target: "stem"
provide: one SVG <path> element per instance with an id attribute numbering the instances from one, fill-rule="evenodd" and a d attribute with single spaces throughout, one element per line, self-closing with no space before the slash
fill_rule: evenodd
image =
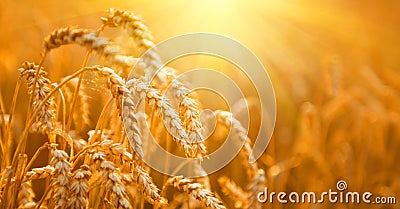
<path id="1" fill-rule="evenodd" d="M 18 156 L 17 165 L 17 166 L 15 170 L 15 178 L 14 176 L 15 181 L 13 187 L 11 196 L 13 200 L 10 203 L 10 207 L 8 208 L 14 208 L 14 204 L 17 202 L 17 198 L 20 190 L 20 186 L 22 182 L 22 180 L 25 174 L 24 172 L 27 161 L 27 156 L 26 154 L 22 154 Z"/>
<path id="2" fill-rule="evenodd" d="M 137 208 L 138 202 L 137 204 L 138 200 L 138 195 L 135 195 L 133 203 L 133 209 L 137 209 Z"/>
<path id="3" fill-rule="evenodd" d="M 105 120 L 106 111 L 109 107 L 111 104 L 113 98 L 111 96 L 107 101 L 101 112 L 95 128 L 95 131 L 93 136 L 88 143 L 91 144 L 95 142 L 97 134 L 100 129 L 102 130 L 103 124 Z M 103 133 L 100 133 L 100 137 L 101 135 Z"/>
<path id="4" fill-rule="evenodd" d="M 47 187 L 46 191 L 45 192 L 40 200 L 37 204 L 35 208 L 35 209 L 39 209 L 43 202 L 46 198 L 50 191 L 50 188 L 52 187 Z"/>
<path id="5" fill-rule="evenodd" d="M 2 185 L 4 185 L 3 188 L 3 193 L 1 197 L 1 199 L 2 205 L 1 203 L 0 208 L 6 208 L 6 201 L 9 189 L 8 191 L 8 189 L 11 183 L 11 176 L 13 175 L 11 175 L 13 171 L 10 171 L 11 168 L 6 168 L 5 172 L 6 180 L 5 184 Z"/>
<path id="6" fill-rule="evenodd" d="M 10 143 L 11 143 L 11 133 L 12 121 L 16 105 L 17 97 L 18 97 L 19 89 L 21 85 L 21 76 L 19 76 L 16 86 L 14 91 L 13 98 L 10 110 L 9 119 L 7 129 L 7 135 L 6 139 L 7 141 L 6 145 Z M 7 165 L 10 164 L 10 157 L 8 154 L 5 157 L 5 161 L 3 162 Z M 11 148 L 11 147 L 12 146 L 8 147 Z"/>
<path id="7" fill-rule="evenodd" d="M 141 196 L 141 200 L 140 205 L 141 203 L 140 208 L 140 209 L 144 209 L 144 198 L 142 194 Z"/>
<path id="8" fill-rule="evenodd" d="M 33 163 L 37 158 L 39 155 L 43 150 L 48 148 L 48 144 L 47 142 L 45 143 L 39 148 L 38 149 L 33 156 L 27 165 L 25 169 L 26 170 L 27 170 L 31 167 Z"/>
<path id="9" fill-rule="evenodd" d="M 63 109 L 62 114 L 62 130 L 65 131 L 66 115 L 66 104 L 64 95 L 61 89 L 59 89 L 59 92 L 63 106 L 62 111 Z"/>
<path id="10" fill-rule="evenodd" d="M 188 209 L 190 209 L 190 195 L 188 194 L 186 194 L 187 206 Z"/>
<path id="11" fill-rule="evenodd" d="M 90 145 L 89 145 L 84 148 L 77 153 L 70 161 L 71 163 L 72 161 L 72 168 L 75 168 L 77 165 L 79 161 L 83 155 L 85 153 L 89 150 L 99 145 L 97 144 L 99 143 L 95 143 Z"/>
<path id="12" fill-rule="evenodd" d="M 58 91 L 60 95 L 61 101 L 63 105 L 62 112 L 62 123 L 61 132 L 67 134 L 65 135 L 69 135 L 66 133 L 65 126 L 65 120 L 66 110 L 65 105 L 66 107 L 65 99 L 64 95 L 61 89 L 58 89 Z M 65 148 L 67 143 L 67 139 L 66 141 L 65 137 L 61 137 L 65 140 L 62 140 L 62 142 L 61 146 L 64 151 Z M 73 153 L 73 149 L 71 149 L 72 154 Z M 60 111 L 55 112 L 57 113 Z M 58 107 L 60 107 L 59 104 Z M 56 118 L 58 118 L 57 115 Z M 58 102 L 60 102 L 59 100 Z M 72 143 L 73 145 L 73 142 Z"/>
<path id="13" fill-rule="evenodd" d="M 71 104 L 70 111 L 68 117 L 66 128 L 66 132 L 68 133 L 70 129 L 70 127 L 72 123 L 74 109 L 76 104 L 77 98 L 79 94 L 79 90 L 83 79 L 83 74 L 81 74 L 78 81 L 76 88 L 73 95 L 73 99 Z M 82 68 L 86 67 L 89 58 L 91 54 L 91 51 L 89 51 L 87 52 L 82 65 Z M 65 148 L 64 146 L 60 149 L 64 149 Z"/>
<path id="14" fill-rule="evenodd" d="M 3 101 L 2 96 L 1 90 L 0 92 L 0 113 L 1 127 L 0 149 L 0 158 L 3 158 L 5 145 L 3 139 L 6 138 L 6 132 L 5 134 L 6 124 L 4 115 L 5 113 Z M 2 168 L 1 166 L 0 168 Z"/>
<path id="15" fill-rule="evenodd" d="M 169 153 L 171 153 L 171 146 L 172 136 L 170 134 L 166 134 L 166 151 Z M 165 172 L 167 172 L 170 165 L 170 156 L 168 155 L 166 159 L 165 166 Z M 167 181 L 168 177 L 168 175 L 164 175 L 163 182 L 164 184 Z"/>

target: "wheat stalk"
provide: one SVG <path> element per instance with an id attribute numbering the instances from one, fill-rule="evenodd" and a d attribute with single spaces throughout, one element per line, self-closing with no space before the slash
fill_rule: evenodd
<path id="1" fill-rule="evenodd" d="M 89 96 L 87 95 L 85 85 L 82 85 L 77 99 L 77 105 L 79 108 L 73 112 L 73 116 L 75 127 L 76 129 L 85 127 L 86 126 L 90 125 L 91 122 L 90 117 L 91 110 L 90 105 L 88 99 Z M 73 98 L 74 90 L 78 83 L 78 78 L 73 78 L 75 79 L 71 79 L 65 87 L 66 87 L 64 92 L 66 97 L 68 101 L 72 102 Z"/>

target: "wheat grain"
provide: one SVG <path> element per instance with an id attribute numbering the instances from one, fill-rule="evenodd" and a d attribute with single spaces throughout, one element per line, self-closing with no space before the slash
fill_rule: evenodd
<path id="1" fill-rule="evenodd" d="M 122 144 L 118 143 L 114 143 L 110 140 L 104 140 L 100 143 L 100 147 L 103 151 L 104 150 L 112 156 L 117 156 L 121 164 L 123 164 L 131 162 L 133 159 L 133 158 L 132 154 L 127 151 L 127 147 L 126 149 Z"/>
<path id="2" fill-rule="evenodd" d="M 201 133 L 202 125 L 200 119 L 200 112 L 198 106 L 198 102 L 189 96 L 189 91 L 185 88 L 183 84 L 176 79 L 171 85 L 175 90 L 175 97 L 181 101 L 179 105 L 180 110 L 180 114 L 183 124 L 185 128 L 188 132 L 188 136 L 190 140 L 190 143 L 197 147 L 199 151 L 196 155 L 202 155 L 206 154 L 206 148 L 203 143 L 204 139 Z"/>
<path id="3" fill-rule="evenodd" d="M 156 75 L 160 83 L 159 89 L 164 89 L 168 86 L 172 89 L 172 93 L 173 99 L 179 102 L 179 115 L 182 121 L 183 126 L 187 132 L 190 143 L 191 144 L 196 147 L 196 151 L 195 156 L 203 156 L 207 153 L 207 149 L 204 143 L 204 138 L 202 134 L 202 129 L 203 127 L 200 118 L 200 111 L 198 106 L 199 104 L 190 94 L 189 89 L 177 78 L 175 69 L 168 67 L 163 67 Z"/>

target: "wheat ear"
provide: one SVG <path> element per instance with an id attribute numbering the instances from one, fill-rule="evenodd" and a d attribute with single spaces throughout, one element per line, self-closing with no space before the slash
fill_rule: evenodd
<path id="1" fill-rule="evenodd" d="M 101 19 L 104 25 L 110 27 L 116 27 L 121 26 L 127 30 L 129 36 L 133 38 L 138 45 L 140 49 L 144 50 L 144 51 L 155 46 L 152 40 L 153 38 L 150 31 L 146 25 L 144 24 L 143 19 L 133 13 L 134 12 L 111 8 L 106 11 L 106 16 L 102 17 Z"/>
<path id="2" fill-rule="evenodd" d="M 35 194 L 32 189 L 32 185 L 30 181 L 26 181 L 21 184 L 21 186 L 20 190 L 18 194 L 18 208 L 21 209 L 25 209 L 34 208 L 36 205 L 35 200 L 34 202 Z"/>
<path id="3" fill-rule="evenodd" d="M 54 171 L 54 167 L 49 165 L 46 165 L 46 166 L 39 168 L 34 168 L 26 173 L 25 177 L 25 181 L 29 181 L 33 180 L 42 179 L 47 177 L 51 175 Z"/>
<path id="4" fill-rule="evenodd" d="M 201 133 L 202 125 L 200 121 L 198 104 L 197 101 L 190 97 L 188 89 L 184 87 L 182 83 L 175 79 L 173 86 L 176 90 L 175 96 L 180 101 L 180 109 L 179 114 L 183 123 L 184 128 L 187 130 L 188 139 L 190 140 L 190 144 L 195 147 L 193 155 L 197 157 L 200 157 L 206 154 L 206 147 L 203 143 L 204 139 Z M 114 27 L 121 26 L 126 29 L 129 35 L 133 38 L 140 48 L 144 51 L 151 49 L 155 45 L 150 31 L 141 18 L 136 15 L 131 11 L 121 10 L 111 8 L 107 12 L 106 16 L 101 18 L 105 26 Z M 151 50 L 146 52 L 140 63 L 146 71 L 146 80 L 149 81 L 151 75 L 159 69 L 161 65 L 160 59 L 155 50 Z M 176 79 L 176 75 L 172 71 L 172 77 Z M 164 69 L 160 70 L 164 72 Z"/>
<path id="5" fill-rule="evenodd" d="M 217 110 L 215 113 L 218 122 L 224 125 L 229 128 L 232 126 L 232 130 L 235 132 L 234 136 L 238 138 L 243 144 L 240 154 L 245 161 L 245 165 L 247 166 L 247 171 L 249 178 L 249 184 L 247 185 L 247 189 L 248 197 L 249 201 L 248 208 L 253 209 L 258 209 L 262 207 L 260 203 L 257 200 L 257 196 L 258 192 L 263 191 L 266 183 L 266 179 L 264 170 L 258 168 L 257 162 L 249 163 L 249 159 L 253 158 L 252 154 L 252 147 L 250 138 L 247 135 L 247 131 L 238 120 L 234 118 L 230 112 L 223 111 Z"/>
<path id="6" fill-rule="evenodd" d="M 100 56 L 104 58 L 111 63 L 119 65 L 125 67 L 129 67 L 133 66 L 136 62 L 136 58 L 128 56 L 122 55 L 119 47 L 111 43 L 107 39 L 99 37 L 97 33 L 88 29 L 81 29 L 68 27 L 64 27 L 54 31 L 49 35 L 45 38 L 44 45 L 46 52 L 59 47 L 63 45 L 72 44 L 77 44 L 87 48 L 87 50 L 95 52 Z"/>
<path id="7" fill-rule="evenodd" d="M 89 170 L 89 166 L 87 165 L 82 165 L 81 167 L 72 174 L 72 182 L 70 188 L 72 194 L 67 205 L 67 207 L 74 208 L 85 208 L 88 202 L 88 198 L 89 186 L 88 181 L 90 178 L 92 174 Z"/>
<path id="8" fill-rule="evenodd" d="M 140 165 L 136 165 L 134 166 L 133 167 L 133 178 L 134 182 L 138 185 L 140 190 L 142 191 L 144 196 L 146 200 L 152 204 L 157 207 L 161 207 L 161 208 L 167 205 L 167 200 L 164 198 L 160 196 L 158 187 L 153 183 L 152 179 L 147 171 L 145 171 Z"/>
<path id="9" fill-rule="evenodd" d="M 188 138 L 187 134 L 177 113 L 168 102 L 163 98 L 158 90 L 152 87 L 146 82 L 141 79 L 132 79 L 127 82 L 127 86 L 132 93 L 136 93 L 141 98 L 147 99 L 148 104 L 155 108 L 156 113 L 162 114 L 165 124 L 169 132 L 173 137 L 174 141 L 182 148 L 187 156 L 191 157 L 195 157 L 197 152 L 196 147 L 189 143 L 190 142 Z"/>
<path id="10" fill-rule="evenodd" d="M 108 82 L 108 87 L 110 90 L 113 97 L 114 97 L 117 108 L 124 117 L 124 122 L 125 128 L 127 135 L 132 136 L 128 138 L 131 146 L 137 155 L 143 158 L 143 154 L 141 136 L 138 126 L 137 122 L 137 118 L 134 111 L 135 107 L 135 103 L 131 97 L 133 95 L 128 91 L 130 91 L 126 86 L 124 80 L 110 68 L 104 67 L 96 67 L 91 69 L 99 72 L 103 76 L 107 78 Z"/>
<path id="11" fill-rule="evenodd" d="M 139 190 L 143 192 L 143 195 L 148 202 L 152 204 L 160 207 L 164 207 L 167 203 L 166 199 L 161 197 L 159 194 L 159 190 L 152 180 L 150 176 L 141 166 L 137 165 L 132 166 L 131 163 L 132 170 L 132 174 L 121 173 L 115 166 L 113 162 L 109 161 L 111 156 L 114 156 L 115 161 L 123 166 L 130 162 L 139 161 L 135 156 L 128 152 L 126 148 L 122 144 L 118 143 L 114 143 L 110 140 L 104 140 L 101 142 L 96 144 L 96 146 L 92 145 L 91 150 L 87 150 L 86 152 L 92 153 L 92 159 L 96 164 L 98 169 L 99 169 L 103 172 L 117 172 L 121 181 L 133 182 L 137 185 Z M 103 162 L 107 162 L 104 165 Z"/>
<path id="12" fill-rule="evenodd" d="M 50 163 L 54 168 L 53 181 L 52 185 L 53 193 L 53 197 L 55 208 L 66 208 L 68 201 L 68 193 L 71 182 L 71 171 L 72 165 L 68 161 L 68 155 L 65 151 L 56 149 L 54 146 L 51 152 L 52 158 Z"/>
<path id="13" fill-rule="evenodd" d="M 247 199 L 248 195 L 247 193 L 243 191 L 241 187 L 240 187 L 234 182 L 227 177 L 220 177 L 218 180 L 218 182 L 222 189 L 223 194 L 230 197 L 234 202 L 234 207 L 237 208 L 249 208 L 248 205 L 249 203 Z"/>
<path id="14" fill-rule="evenodd" d="M 221 209 L 226 208 L 218 198 L 210 191 L 206 189 L 204 189 L 202 185 L 198 183 L 193 183 L 192 179 L 185 178 L 181 176 L 176 176 L 168 179 L 165 183 L 162 191 L 166 191 L 166 187 L 170 185 L 174 186 L 176 188 L 185 192 L 201 202 L 205 207 L 213 209 Z"/>
<path id="15" fill-rule="evenodd" d="M 24 62 L 19 70 L 20 72 L 20 76 L 25 77 L 28 85 L 29 94 L 33 94 L 33 109 L 35 109 L 41 102 L 51 91 L 53 88 L 50 81 L 47 77 L 47 73 L 41 67 L 40 71 L 38 68 L 39 66 L 33 63 L 29 62 Z M 55 119 L 56 105 L 54 97 L 55 96 L 51 96 L 45 103 L 39 113 L 36 117 L 36 122 L 32 125 L 31 130 L 36 131 L 46 132 L 50 132 L 55 124 L 56 118 Z M 35 74 L 38 69 L 39 71 L 38 80 L 34 88 L 34 80 Z"/>
<path id="16" fill-rule="evenodd" d="M 105 186 L 107 190 L 111 191 L 112 195 L 112 199 L 113 205 L 116 208 L 131 208 L 131 206 L 129 202 L 126 197 L 126 192 L 122 182 L 121 177 L 119 174 L 119 169 L 115 167 L 114 163 L 110 161 L 103 161 L 100 165 L 100 169 L 102 173 L 103 178 L 105 181 Z"/>

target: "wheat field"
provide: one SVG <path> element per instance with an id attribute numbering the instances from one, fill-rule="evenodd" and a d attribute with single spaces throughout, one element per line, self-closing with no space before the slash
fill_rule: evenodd
<path id="1" fill-rule="evenodd" d="M 396 11 L 400 4 L 395 1 L 382 2 L 312 1 L 254 1 L 247 3 L 239 1 L 123 1 L 107 2 L 99 1 L 28 1 L 21 3 L 7 0 L 0 3 L 0 112 L 0 208 L 180 208 L 184 209 L 207 208 L 248 208 L 399 208 L 400 189 L 400 167 L 397 161 L 400 157 L 400 51 L 397 43 L 400 32 L 400 18 Z M 150 65 L 145 65 L 143 74 L 128 75 L 141 55 L 161 41 L 173 36 L 198 31 L 223 34 L 238 40 L 254 52 L 269 73 L 275 91 L 277 110 L 275 129 L 267 149 L 255 163 L 249 162 L 260 122 L 258 106 L 252 104 L 255 92 L 230 63 L 210 57 L 193 56 L 174 61 L 160 71 L 156 80 L 150 83 L 145 74 L 157 67 L 157 55 L 150 56 Z M 188 89 L 197 80 L 180 78 L 180 74 L 193 67 L 208 67 L 230 75 L 245 93 L 251 119 L 248 130 L 239 118 L 235 119 L 223 100 L 216 95 L 205 92 L 191 93 Z M 348 191 L 371 192 L 374 196 L 397 197 L 395 204 L 336 203 L 300 204 L 260 203 L 256 196 L 265 189 L 277 192 L 310 191 L 319 193 L 336 188 L 339 180 L 347 181 Z M 153 151 L 149 141 L 149 133 L 169 152 L 182 157 L 199 159 L 193 166 L 193 172 L 203 177 L 197 178 L 166 175 L 146 165 L 142 158 Z M 230 132 L 234 133 L 233 139 L 244 144 L 237 156 L 227 165 L 214 173 L 206 175 L 201 158 L 218 149 Z M 140 95 L 146 108 L 144 112 L 139 112 L 134 108 Z M 205 109 L 212 110 L 214 118 L 205 118 L 201 115 Z M 216 126 L 207 141 L 202 141 L 210 126 Z M 165 101 L 167 89 L 173 91 Z M 217 78 L 207 78 L 217 83 Z"/>

